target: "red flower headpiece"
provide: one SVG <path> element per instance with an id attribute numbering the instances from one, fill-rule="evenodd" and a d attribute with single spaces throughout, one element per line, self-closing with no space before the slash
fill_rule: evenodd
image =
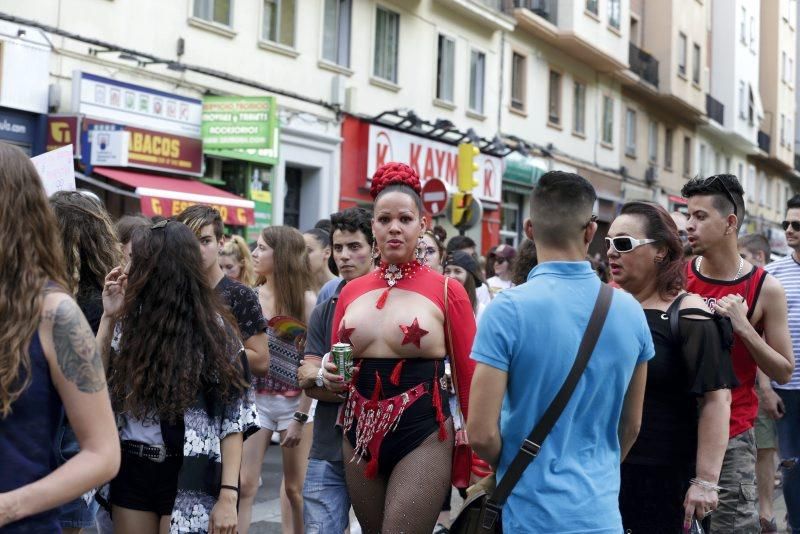
<path id="1" fill-rule="evenodd" d="M 406 164 L 397 162 L 390 162 L 379 167 L 373 175 L 370 193 L 374 200 L 386 186 L 396 184 L 409 186 L 419 196 L 421 193 L 421 185 L 419 177 L 416 171 Z"/>

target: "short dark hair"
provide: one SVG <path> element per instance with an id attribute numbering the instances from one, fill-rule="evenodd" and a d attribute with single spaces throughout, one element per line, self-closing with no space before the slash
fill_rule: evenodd
<path id="1" fill-rule="evenodd" d="M 734 213 L 737 217 L 739 227 L 744 221 L 746 211 L 744 199 L 744 191 L 737 177 L 731 174 L 717 174 L 706 178 L 698 177 L 689 180 L 683 187 L 681 191 L 682 196 L 688 199 L 694 196 L 712 196 L 715 209 L 724 216 Z"/>
<path id="2" fill-rule="evenodd" d="M 223 222 L 219 211 L 212 207 L 200 204 L 196 204 L 187 208 L 178 215 L 175 220 L 184 224 L 190 228 L 198 236 L 203 227 L 210 224 L 213 225 L 214 235 L 218 241 L 222 239 L 223 235 Z"/>
<path id="3" fill-rule="evenodd" d="M 320 219 L 314 226 L 315 229 L 320 229 L 332 234 L 332 224 L 330 219 Z M 310 232 L 305 232 L 308 233 Z"/>
<path id="4" fill-rule="evenodd" d="M 552 246 L 561 247 L 575 239 L 584 228 L 590 219 L 597 196 L 594 188 L 590 182 L 578 174 L 560 171 L 550 171 L 541 176 L 531 195 L 531 219 L 537 242 Z"/>
<path id="5" fill-rule="evenodd" d="M 311 229 L 304 232 L 304 235 L 310 235 L 314 237 L 320 244 L 324 248 L 331 246 L 331 236 L 330 232 L 318 227 L 316 227 Z"/>
<path id="6" fill-rule="evenodd" d="M 149 219 L 141 215 L 125 215 L 118 220 L 115 225 L 119 240 L 122 245 L 124 245 L 130 242 L 133 236 L 134 231 L 138 228 L 149 228 L 154 223 Z"/>
<path id="7" fill-rule="evenodd" d="M 463 250 L 469 248 L 476 248 L 477 246 L 474 240 L 467 236 L 457 235 L 459 236 L 453 236 L 448 242 L 446 246 L 446 251 L 448 254 L 458 250 Z"/>
<path id="8" fill-rule="evenodd" d="M 764 262 L 769 262 L 771 254 L 771 248 L 768 240 L 763 234 L 746 234 L 748 235 L 741 236 L 738 241 L 738 246 L 745 249 L 753 255 L 755 255 L 759 252 L 764 253 Z"/>
<path id="9" fill-rule="evenodd" d="M 338 212 L 331 215 L 331 238 L 335 231 L 352 232 L 362 232 L 367 240 L 368 245 L 372 246 L 374 242 L 371 223 L 372 214 L 366 209 L 357 207 L 353 207 Z"/>
<path id="10" fill-rule="evenodd" d="M 789 209 L 793 209 L 800 208 L 800 194 L 796 194 L 787 201 L 787 210 Z"/>

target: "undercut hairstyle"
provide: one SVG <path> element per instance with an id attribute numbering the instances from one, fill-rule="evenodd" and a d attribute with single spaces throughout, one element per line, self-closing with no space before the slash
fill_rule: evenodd
<path id="1" fill-rule="evenodd" d="M 213 225 L 214 236 L 218 242 L 222 239 L 224 230 L 223 222 L 219 211 L 209 206 L 200 204 L 196 204 L 187 208 L 178 215 L 175 220 L 188 226 L 195 234 L 198 238 L 203 227 L 209 225 Z"/>
<path id="2" fill-rule="evenodd" d="M 457 235 L 459 236 L 454 236 L 449 240 L 447 244 L 446 249 L 447 255 L 455 251 L 462 250 L 469 248 L 478 248 L 474 240 L 467 236 Z"/>
<path id="3" fill-rule="evenodd" d="M 420 196 L 411 186 L 401 183 L 391 183 L 383 188 L 377 195 L 374 202 L 376 205 L 380 198 L 391 192 L 400 192 L 409 195 L 413 200 L 418 211 L 417 216 L 421 218 L 424 213 L 424 207 Z"/>
<path id="4" fill-rule="evenodd" d="M 263 229 L 261 236 L 264 241 L 273 251 L 273 267 L 272 276 L 275 282 L 274 309 L 276 315 L 286 315 L 305 322 L 305 292 L 312 288 L 312 279 L 309 260 L 305 242 L 299 230 L 289 226 L 271 226 Z M 258 277 L 257 286 L 267 282 L 263 277 Z"/>
<path id="5" fill-rule="evenodd" d="M 332 224 L 330 219 L 320 219 L 314 226 L 315 229 L 320 229 L 332 234 Z"/>
<path id="6" fill-rule="evenodd" d="M 711 196 L 714 208 L 722 215 L 726 216 L 735 213 L 738 220 L 737 227 L 741 227 L 744 221 L 746 213 L 744 198 L 744 191 L 737 177 L 731 174 L 718 174 L 707 178 L 697 177 L 690 180 L 684 185 L 681 191 L 682 196 L 687 199 L 696 196 Z"/>
<path id="7" fill-rule="evenodd" d="M 133 233 L 135 229 L 149 227 L 153 224 L 148 218 L 140 215 L 125 215 L 118 220 L 115 226 L 117 235 L 120 243 L 124 246 L 131 241 Z"/>
<path id="8" fill-rule="evenodd" d="M 589 181 L 577 174 L 560 171 L 550 171 L 543 175 L 534 189 L 531 198 L 531 219 L 537 242 L 549 246 L 561 248 L 579 238 L 591 218 L 593 208 L 597 198 L 595 190 Z"/>
<path id="9" fill-rule="evenodd" d="M 662 246 L 666 248 L 666 255 L 662 261 L 657 263 L 656 288 L 661 298 L 667 300 L 677 295 L 685 287 L 686 275 L 685 260 L 683 246 L 679 236 L 677 226 L 667 211 L 661 206 L 652 202 L 634 201 L 623 205 L 620 211 L 620 215 L 628 215 L 637 217 L 642 221 L 645 237 L 656 241 L 652 246 Z"/>
<path id="10" fill-rule="evenodd" d="M 514 258 L 511 265 L 512 276 L 511 280 L 514 285 L 520 285 L 526 282 L 530 272 L 538 263 L 538 259 L 535 244 L 531 239 L 525 239 L 520 245 Z"/>
<path id="11" fill-rule="evenodd" d="M 200 392 L 216 407 L 241 397 L 249 386 L 240 357 L 241 346 L 235 321 L 221 299 L 207 281 L 196 237 L 187 226 L 169 220 L 164 227 L 135 230 L 132 244 L 132 259 L 121 317 L 121 336 L 118 348 L 109 359 L 108 385 L 115 411 L 129 411 L 135 418 L 144 419 L 154 414 L 164 421 L 182 421 L 185 411 L 195 403 Z"/>
<path id="12" fill-rule="evenodd" d="M 68 288 L 75 297 L 88 296 L 93 289 L 102 291 L 106 275 L 122 262 L 123 257 L 120 243 L 110 216 L 100 202 L 79 192 L 71 191 L 60 191 L 53 194 L 49 199 L 59 225 L 65 262 Z"/>
<path id="13" fill-rule="evenodd" d="M 374 239 L 371 222 L 372 215 L 369 210 L 362 208 L 355 207 L 349 208 L 331 215 L 331 237 L 335 231 L 350 232 L 360 232 L 365 236 L 367 243 L 370 248 L 374 243 Z"/>
<path id="14" fill-rule="evenodd" d="M 748 235 L 741 236 L 738 241 L 738 247 L 746 250 L 755 257 L 759 251 L 763 253 L 764 262 L 767 263 L 770 261 L 771 253 L 771 248 L 768 240 L 763 234 L 746 234 Z"/>
<path id="15" fill-rule="evenodd" d="M 800 208 L 800 194 L 796 194 L 787 201 L 787 210 L 790 209 L 795 209 Z"/>
<path id="16" fill-rule="evenodd" d="M 315 227 L 311 229 L 304 232 L 304 235 L 309 235 L 313 236 L 322 248 L 329 248 L 331 245 L 331 233 L 323 229 Z"/>
<path id="17" fill-rule="evenodd" d="M 251 253 L 245 240 L 240 235 L 233 235 L 230 240 L 223 245 L 219 252 L 220 256 L 229 256 L 240 265 L 240 282 L 251 288 L 255 283 L 255 277 Z"/>
<path id="18" fill-rule="evenodd" d="M 25 153 L 10 144 L 0 142 L 0 238 L 0 315 L 4 324 L 0 331 L 0 421 L 11 414 L 13 404 L 28 387 L 31 380 L 31 364 L 28 345 L 39 326 L 46 285 L 50 281 L 63 288 L 67 287 L 65 267 L 58 226 L 38 173 Z"/>

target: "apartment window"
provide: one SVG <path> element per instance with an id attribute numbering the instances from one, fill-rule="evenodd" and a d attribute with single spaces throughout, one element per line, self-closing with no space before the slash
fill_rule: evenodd
<path id="1" fill-rule="evenodd" d="M 782 52 L 781 71 L 781 80 L 785 82 L 787 81 L 787 66 L 788 68 L 787 61 L 787 55 L 785 51 Z"/>
<path id="2" fill-rule="evenodd" d="M 455 59 L 455 41 L 447 36 L 440 34 L 438 38 L 437 82 L 436 93 L 436 98 L 443 101 L 449 102 L 453 102 L 454 98 L 454 81 Z"/>
<path id="3" fill-rule="evenodd" d="M 527 57 L 523 55 L 513 52 L 512 57 L 512 77 L 511 100 L 511 107 L 516 110 L 525 111 L 526 105 Z"/>
<path id="4" fill-rule="evenodd" d="M 748 187 L 744 189 L 747 193 L 748 200 L 755 201 L 755 192 L 757 189 L 758 183 L 757 185 L 756 168 L 752 165 L 748 165 Z"/>
<path id="5" fill-rule="evenodd" d="M 636 111 L 629 108 L 626 110 L 625 151 L 626 156 L 636 157 Z"/>
<path id="6" fill-rule="evenodd" d="M 708 176 L 707 159 L 707 150 L 705 144 L 701 143 L 699 147 L 699 174 L 703 177 Z"/>
<path id="7" fill-rule="evenodd" d="M 699 44 L 695 43 L 693 45 L 693 65 L 692 80 L 694 83 L 699 85 L 701 80 L 701 49 Z"/>
<path id="8" fill-rule="evenodd" d="M 738 93 L 739 107 L 739 114 L 741 118 L 746 118 L 747 102 L 747 95 L 745 82 L 740 80 L 739 83 Z"/>
<path id="9" fill-rule="evenodd" d="M 741 10 L 740 33 L 740 38 L 742 43 L 746 45 L 747 43 L 747 16 L 746 7 L 742 6 Z"/>
<path id="10" fill-rule="evenodd" d="M 759 172 L 758 176 L 759 190 L 759 203 L 761 206 L 765 206 L 768 196 L 768 181 L 766 176 L 763 172 Z"/>
<path id="11" fill-rule="evenodd" d="M 673 166 L 673 139 L 674 133 L 673 129 L 666 129 L 665 134 L 665 143 L 664 166 L 666 170 L 671 170 Z"/>
<path id="12" fill-rule="evenodd" d="M 613 122 L 614 102 L 611 96 L 605 95 L 603 97 L 603 119 L 602 142 L 610 145 L 613 144 Z"/>
<path id="13" fill-rule="evenodd" d="M 483 52 L 472 50 L 470 64 L 470 78 L 469 109 L 483 115 L 484 109 L 485 73 L 486 56 Z"/>
<path id="14" fill-rule="evenodd" d="M 580 134 L 584 134 L 585 132 L 586 85 L 577 81 L 574 83 L 573 116 L 573 132 Z"/>
<path id="15" fill-rule="evenodd" d="M 295 40 L 295 0 L 264 0 L 263 5 L 262 39 L 294 48 Z"/>
<path id="16" fill-rule="evenodd" d="M 690 177 L 692 168 L 692 159 L 691 155 L 692 145 L 691 138 L 687 136 L 684 136 L 683 143 L 683 174 Z"/>
<path id="17" fill-rule="evenodd" d="M 781 146 L 785 146 L 786 142 L 785 127 L 786 129 L 786 119 L 785 114 L 781 113 L 780 116 L 780 144 Z"/>
<path id="18" fill-rule="evenodd" d="M 399 27 L 399 14 L 379 6 L 376 13 L 376 28 L 374 53 L 375 53 L 373 70 L 374 76 L 396 83 L 398 79 L 397 73 L 398 69 Z"/>
<path id="19" fill-rule="evenodd" d="M 193 16 L 206 21 L 231 26 L 232 0 L 194 0 Z"/>
<path id="20" fill-rule="evenodd" d="M 750 36 L 749 34 L 750 41 L 750 49 L 755 52 L 755 35 L 756 37 L 755 22 L 754 17 L 750 16 Z"/>
<path id="21" fill-rule="evenodd" d="M 750 125 L 754 124 L 755 109 L 754 104 L 754 94 L 752 88 L 753 87 L 749 87 L 748 98 L 748 121 Z"/>
<path id="22" fill-rule="evenodd" d="M 595 15 L 598 15 L 598 0 L 586 0 L 586 4 L 585 9 Z"/>
<path id="23" fill-rule="evenodd" d="M 730 156 L 726 156 L 725 159 L 725 171 L 726 173 L 730 173 L 732 168 L 731 165 L 732 163 L 731 158 Z"/>
<path id="24" fill-rule="evenodd" d="M 790 56 L 788 59 L 788 67 L 787 80 L 786 80 L 789 85 L 793 85 L 793 78 L 795 74 L 794 71 L 793 64 L 793 60 Z"/>
<path id="25" fill-rule="evenodd" d="M 679 33 L 678 52 L 678 74 L 685 77 L 687 73 L 686 65 L 687 61 L 687 37 L 683 32 Z"/>
<path id="26" fill-rule="evenodd" d="M 548 117 L 548 122 L 556 125 L 560 125 L 561 104 L 561 75 L 559 72 L 551 70 L 549 77 L 549 94 Z"/>
<path id="27" fill-rule="evenodd" d="M 651 120 L 649 124 L 648 145 L 648 161 L 652 163 L 657 163 L 658 139 L 658 123 Z"/>
<path id="28" fill-rule="evenodd" d="M 621 19 L 621 0 L 609 0 L 609 25 L 616 29 L 620 29 Z"/>
<path id="29" fill-rule="evenodd" d="M 786 145 L 788 149 L 792 146 L 793 140 L 792 120 L 791 117 L 787 117 L 786 136 Z"/>
<path id="30" fill-rule="evenodd" d="M 323 59 L 345 67 L 349 67 L 349 61 L 351 25 L 352 0 L 325 0 L 324 13 L 323 44 Z"/>
<path id="31" fill-rule="evenodd" d="M 742 163 L 738 163 L 738 172 L 737 176 L 744 191 L 747 191 L 747 178 L 744 173 L 744 168 Z"/>

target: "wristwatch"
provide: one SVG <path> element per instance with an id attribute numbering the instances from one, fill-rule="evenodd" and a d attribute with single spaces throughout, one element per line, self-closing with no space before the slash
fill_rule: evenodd
<path id="1" fill-rule="evenodd" d="M 304 424 L 308 421 L 309 417 L 308 413 L 303 413 L 298 411 L 294 413 L 293 418 L 296 421 L 302 424 Z"/>
<path id="2" fill-rule="evenodd" d="M 324 387 L 323 370 L 321 366 L 320 368 L 315 379 L 315 383 L 317 387 Z"/>

